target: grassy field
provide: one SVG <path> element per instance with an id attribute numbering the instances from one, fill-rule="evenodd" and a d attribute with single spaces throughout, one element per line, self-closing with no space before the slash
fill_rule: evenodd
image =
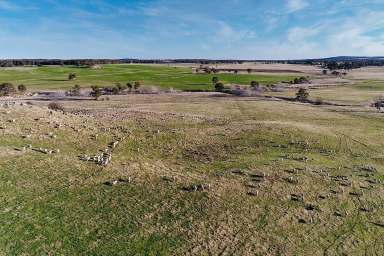
<path id="1" fill-rule="evenodd" d="M 270 84 L 282 81 L 292 81 L 296 76 L 274 74 L 270 75 L 256 74 L 220 74 L 216 75 L 200 74 L 194 74 L 190 68 L 178 68 L 163 66 L 125 65 L 106 65 L 99 69 L 94 69 L 78 67 L 47 67 L 25 68 L 0 69 L 0 82 L 10 82 L 16 84 L 24 84 L 30 89 L 67 89 L 73 87 L 75 83 L 83 87 L 89 87 L 93 85 L 104 86 L 112 86 L 116 83 L 126 84 L 128 82 L 140 81 L 143 85 L 152 86 L 157 86 L 165 88 L 172 88 L 180 90 L 212 90 L 212 76 L 218 76 L 222 82 L 226 84 L 240 84 L 249 85 L 252 80 L 256 80 L 263 84 Z M 68 81 L 68 73 L 76 73 L 77 77 L 76 81 Z"/>
<path id="2" fill-rule="evenodd" d="M 301 255 L 380 255 L 384 252 L 382 240 L 384 233 L 384 194 L 383 115 L 374 111 L 367 113 L 347 111 L 343 108 L 314 106 L 289 102 L 230 97 L 216 97 L 205 94 L 112 96 L 110 101 L 63 101 L 67 114 L 57 112 L 49 113 L 43 103 L 35 102 L 33 106 L 19 106 L 0 109 L 0 189 L 2 196 L 0 204 L 0 250 L 4 255 Z M 94 155 L 119 137 L 123 139 L 113 152 L 112 163 L 105 168 L 78 158 L 82 154 Z M 37 148 L 60 149 L 59 153 L 51 155 L 21 148 L 29 144 Z"/>

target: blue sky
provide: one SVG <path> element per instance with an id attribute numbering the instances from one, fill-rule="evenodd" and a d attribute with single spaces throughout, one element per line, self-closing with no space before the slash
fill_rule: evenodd
<path id="1" fill-rule="evenodd" d="M 286 59 L 345 55 L 384 56 L 384 0 L 140 0 L 0 0 L 0 58 L 121 58 L 125 57 L 142 58 L 229 58 L 254 59 Z"/>

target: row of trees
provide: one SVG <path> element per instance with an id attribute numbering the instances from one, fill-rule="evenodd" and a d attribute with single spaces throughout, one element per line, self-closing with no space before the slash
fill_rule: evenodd
<path id="1" fill-rule="evenodd" d="M 108 95 L 118 95 L 124 93 L 122 92 L 127 92 L 129 93 L 133 91 L 137 91 L 141 86 L 141 84 L 138 80 L 133 83 L 134 84 L 130 83 L 125 84 L 117 83 L 112 87 L 107 87 L 91 86 L 91 91 L 90 96 L 94 97 L 96 100 L 103 95 L 107 94 Z M 78 85 L 76 85 L 66 92 L 67 97 L 68 96 L 80 96 L 81 94 L 81 87 Z"/>
<path id="2" fill-rule="evenodd" d="M 225 87 L 223 83 L 221 82 L 220 81 L 218 77 L 213 77 L 212 79 L 212 83 L 215 89 L 215 91 L 219 92 L 223 92 L 225 89 Z M 260 88 L 260 83 L 257 81 L 251 81 L 250 86 L 251 89 L 256 90 Z"/>
<path id="3" fill-rule="evenodd" d="M 18 92 L 21 93 L 25 93 L 27 89 L 25 85 L 21 84 L 17 86 L 17 88 L 11 83 L 3 83 L 1 84 L 0 85 L 0 96 L 9 96 Z"/>

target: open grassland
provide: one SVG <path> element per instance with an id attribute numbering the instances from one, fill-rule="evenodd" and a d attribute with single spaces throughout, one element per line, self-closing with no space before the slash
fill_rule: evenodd
<path id="1" fill-rule="evenodd" d="M 105 65 L 99 69 L 95 69 L 83 67 L 71 67 L 67 66 L 61 67 L 54 67 L 50 66 L 46 67 L 24 68 L 0 68 L 0 82 L 10 82 L 17 85 L 22 84 L 26 85 L 28 89 L 67 89 L 72 87 L 77 84 L 83 87 L 89 87 L 93 85 L 104 86 L 112 86 L 116 83 L 120 83 L 125 84 L 129 82 L 140 81 L 143 85 L 152 86 L 157 86 L 165 88 L 173 88 L 179 90 L 213 90 L 212 77 L 217 76 L 224 84 L 238 84 L 249 85 L 251 81 L 256 80 L 263 84 L 271 84 L 283 81 L 290 81 L 299 75 L 275 74 L 218 74 L 214 75 L 206 74 L 194 74 L 191 68 L 142 65 Z M 68 80 L 68 73 L 76 73 L 77 79 L 73 81 Z"/>
<path id="2" fill-rule="evenodd" d="M 357 81 L 352 80 L 350 84 L 346 84 L 341 86 L 334 86 L 310 89 L 309 92 L 309 99 L 314 101 L 319 100 L 329 103 L 334 104 L 354 106 L 369 106 L 377 99 L 384 96 L 384 81 L 377 80 L 373 80 Z M 287 88 L 279 92 L 266 92 L 263 94 L 269 96 L 294 98 L 297 92 L 298 88 Z"/>
<path id="3" fill-rule="evenodd" d="M 110 101 L 74 100 L 62 101 L 67 113 L 49 112 L 44 102 L 34 102 L 34 106 L 18 106 L 0 109 L 0 189 L 2 196 L 0 204 L 0 252 L 8 255 L 246 255 L 382 255 L 384 251 L 382 240 L 384 236 L 384 136 L 384 115 L 365 107 L 350 112 L 348 107 L 315 106 L 300 103 L 252 98 L 222 97 L 212 94 L 176 94 L 112 96 Z M 113 151 L 111 164 L 105 167 L 81 160 L 77 157 L 83 154 L 92 155 L 104 150 L 119 137 L 121 141 Z M 61 149 L 57 154 L 46 154 L 22 148 L 29 144 L 34 148 Z M 357 86 L 349 89 L 364 91 Z M 63 74 L 70 72 L 66 67 Z"/>

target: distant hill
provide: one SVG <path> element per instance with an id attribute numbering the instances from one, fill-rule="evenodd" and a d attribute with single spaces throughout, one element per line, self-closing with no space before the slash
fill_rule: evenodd
<path id="1" fill-rule="evenodd" d="M 329 61 L 338 62 L 344 62 L 349 61 L 349 62 L 368 61 L 382 61 L 384 60 L 384 56 L 376 56 L 372 57 L 364 56 L 335 56 L 337 57 L 332 57 L 316 59 L 310 59 L 313 61 L 324 61 L 331 62 Z"/>

